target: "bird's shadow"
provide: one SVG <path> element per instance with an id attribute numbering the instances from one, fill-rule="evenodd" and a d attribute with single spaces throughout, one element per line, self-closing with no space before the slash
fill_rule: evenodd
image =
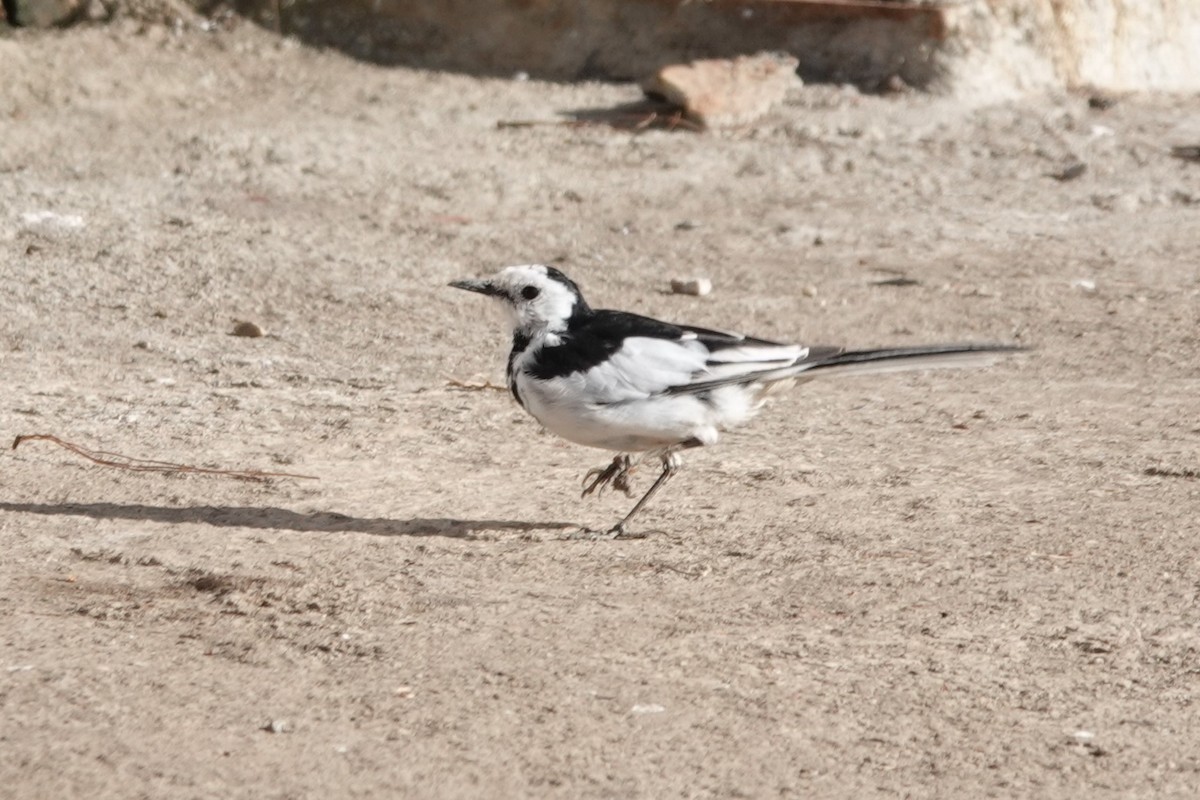
<path id="1" fill-rule="evenodd" d="M 483 531 L 514 531 L 528 533 L 536 531 L 557 531 L 580 527 L 573 522 L 527 522 L 503 520 L 467 520 L 448 518 L 413 518 L 409 519 L 361 518 L 327 511 L 302 513 L 276 507 L 212 506 L 169 507 L 138 504 L 103 503 L 24 503 L 0 502 L 0 511 L 57 516 L 77 516 L 95 519 L 152 521 L 172 524 L 201 523 L 219 527 L 288 530 L 302 532 L 350 532 L 384 536 L 470 538 Z"/>

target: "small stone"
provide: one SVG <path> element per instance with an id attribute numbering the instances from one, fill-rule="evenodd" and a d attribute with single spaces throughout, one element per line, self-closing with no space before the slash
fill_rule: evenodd
<path id="1" fill-rule="evenodd" d="M 709 294 L 712 290 L 712 284 L 710 280 L 706 278 L 691 278 L 689 279 L 672 279 L 670 285 L 672 293 L 696 296 L 704 296 Z"/>
<path id="2" fill-rule="evenodd" d="M 631 709 L 631 713 L 639 715 L 646 714 L 653 714 L 662 713 L 666 710 L 664 706 L 657 704 L 636 704 Z"/>
<path id="3" fill-rule="evenodd" d="M 1085 278 L 1072 280 L 1071 286 L 1086 293 L 1095 293 L 1097 286 L 1094 280 Z"/>
<path id="4" fill-rule="evenodd" d="M 819 293 L 816 287 L 812 285 L 806 285 L 801 290 L 803 295 L 810 298 L 815 297 Z"/>
<path id="5" fill-rule="evenodd" d="M 642 89 L 648 95 L 681 108 L 689 118 L 705 127 L 716 127 L 747 124 L 760 117 L 783 99 L 790 88 L 802 84 L 796 73 L 798 60 L 786 54 L 762 53 L 752 56 L 742 56 L 732 59 L 699 60 L 686 64 L 667 65 L 641 83 Z"/>
<path id="6" fill-rule="evenodd" d="M 1073 180 L 1082 176 L 1087 170 L 1087 165 L 1083 162 L 1077 161 L 1069 164 L 1054 173 L 1050 173 L 1050 177 L 1061 182 L 1065 182 Z"/>
<path id="7" fill-rule="evenodd" d="M 260 326 L 252 322 L 246 321 L 238 321 L 230 334 L 234 336 L 250 338 L 259 338 L 264 336 L 264 331 Z"/>
<path id="8" fill-rule="evenodd" d="M 1137 195 L 1126 193 L 1114 193 L 1110 194 L 1098 194 L 1091 196 L 1092 204 L 1096 207 L 1106 211 L 1115 212 L 1132 213 L 1140 207 L 1141 202 Z"/>
<path id="9" fill-rule="evenodd" d="M 88 20 L 94 22 L 109 21 L 113 15 L 112 9 L 108 7 L 100 0 L 86 0 L 83 12 L 83 16 Z"/>
<path id="10" fill-rule="evenodd" d="M 290 729 L 288 723 L 284 720 L 272 720 L 262 726 L 261 730 L 274 734 L 279 734 L 287 732 Z"/>
<path id="11" fill-rule="evenodd" d="M 48 234 L 79 230 L 86 226 L 83 216 L 72 214 L 60 214 L 46 209 L 21 213 L 21 221 L 23 229 L 29 232 Z"/>

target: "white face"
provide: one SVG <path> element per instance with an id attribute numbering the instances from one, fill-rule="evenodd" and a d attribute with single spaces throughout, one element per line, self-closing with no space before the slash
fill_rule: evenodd
<path id="1" fill-rule="evenodd" d="M 488 295 L 497 299 L 508 313 L 514 329 L 532 336 L 543 331 L 558 331 L 563 329 L 575 308 L 585 305 L 574 284 L 557 270 L 541 265 L 518 265 L 504 268 L 490 278 L 452 282 L 451 286 Z"/>

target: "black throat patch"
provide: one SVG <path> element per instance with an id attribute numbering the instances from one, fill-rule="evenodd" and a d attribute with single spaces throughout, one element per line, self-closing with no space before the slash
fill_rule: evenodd
<path id="1" fill-rule="evenodd" d="M 510 391 L 518 404 L 524 409 L 525 405 L 519 393 L 516 378 L 516 360 L 528 347 L 531 340 L 529 336 L 519 331 L 514 333 L 512 345 L 508 359 L 506 375 Z"/>

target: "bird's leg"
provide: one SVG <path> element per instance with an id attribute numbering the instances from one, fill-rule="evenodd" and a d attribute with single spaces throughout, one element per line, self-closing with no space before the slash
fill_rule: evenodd
<path id="1" fill-rule="evenodd" d="M 585 497 L 599 490 L 601 493 L 606 486 L 611 484 L 614 489 L 619 490 L 630 496 L 629 475 L 633 468 L 630 457 L 625 454 L 620 454 L 614 458 L 610 465 L 603 469 L 599 468 L 589 470 L 584 477 L 584 486 L 581 497 Z"/>
<path id="2" fill-rule="evenodd" d="M 678 455 L 673 451 L 667 453 L 662 456 L 663 469 L 661 474 L 628 514 L 615 526 L 608 533 L 609 538 L 618 538 L 630 535 L 627 526 L 632 519 L 656 493 L 679 469 L 681 465 L 681 461 Z"/>

